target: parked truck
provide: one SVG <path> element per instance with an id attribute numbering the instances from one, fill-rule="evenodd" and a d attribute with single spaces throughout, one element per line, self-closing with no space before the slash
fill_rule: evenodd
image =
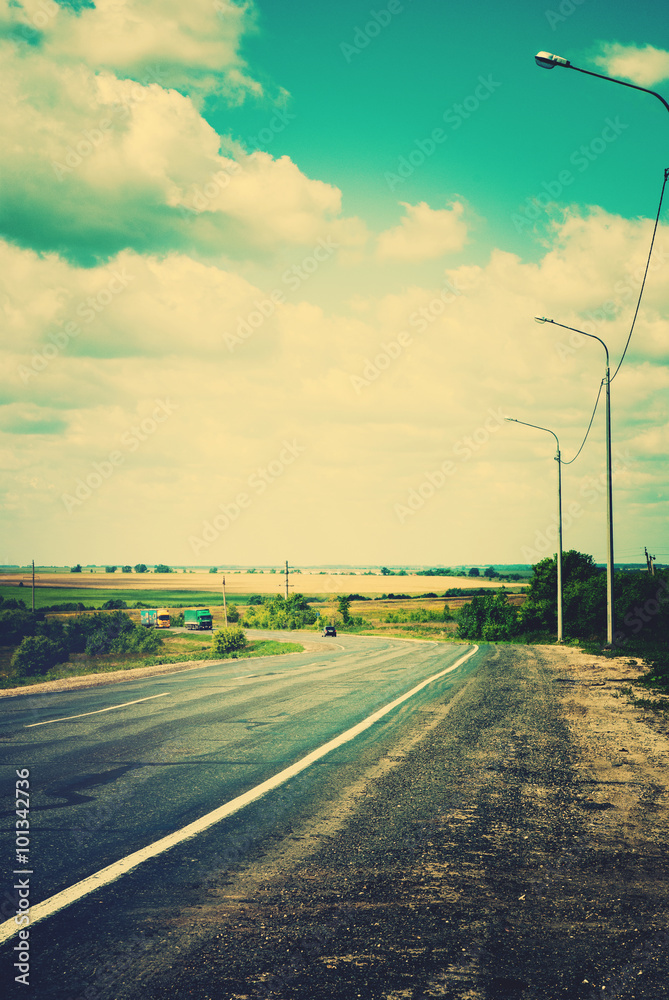
<path id="1" fill-rule="evenodd" d="M 212 629 L 213 623 L 211 612 L 207 609 L 198 608 L 196 609 L 188 609 L 184 610 L 184 624 L 187 630 L 199 630 Z"/>
<path id="2" fill-rule="evenodd" d="M 141 624 L 147 627 L 166 628 L 170 628 L 171 621 L 168 609 L 140 609 L 140 620 Z"/>
<path id="3" fill-rule="evenodd" d="M 149 627 L 156 627 L 157 613 L 156 609 L 140 609 L 140 620 L 142 626 Z"/>

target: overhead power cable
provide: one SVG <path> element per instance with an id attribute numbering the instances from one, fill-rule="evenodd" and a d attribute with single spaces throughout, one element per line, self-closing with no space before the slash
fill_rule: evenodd
<path id="1" fill-rule="evenodd" d="M 641 302 L 652 255 L 653 247 L 658 226 L 666 184 L 669 177 L 669 168 L 665 168 L 664 173 L 664 179 L 662 187 L 652 236 L 646 265 L 636 307 L 627 341 L 619 363 L 610 381 L 615 378 L 622 364 L 630 342 L 635 325 Z"/>
<path id="2" fill-rule="evenodd" d="M 599 402 L 601 395 L 602 388 L 606 381 L 604 378 L 600 383 L 599 389 L 592 414 L 584 439 L 576 455 L 571 460 L 567 461 L 560 460 L 562 465 L 568 465 L 573 463 L 579 456 L 587 440 L 592 426 Z"/>

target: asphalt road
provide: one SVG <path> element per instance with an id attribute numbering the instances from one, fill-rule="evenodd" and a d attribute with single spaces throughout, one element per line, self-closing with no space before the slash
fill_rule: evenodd
<path id="1" fill-rule="evenodd" d="M 588 709 L 564 696 L 577 675 L 558 672 L 570 659 L 536 647 L 488 646 L 343 745 L 239 812 L 152 859 L 31 928 L 31 990 L 42 1000 L 358 1000 L 498 1000 L 503 997 L 524 1000 L 665 1000 L 669 978 L 669 859 L 666 852 L 669 789 L 663 771 L 664 737 L 654 744 L 639 721 L 623 729 L 606 714 L 595 714 L 589 730 L 573 725 Z M 433 674 L 452 665 L 467 648 L 343 636 L 317 654 L 248 661 L 63 696 L 63 704 L 1 705 L 12 768 L 28 762 L 35 791 L 34 877 L 39 896 L 165 833 L 284 768 Z M 27 730 L 20 727 L 77 709 L 90 710 L 157 694 L 166 695 L 125 709 Z M 4 978 L 11 985 L 11 941 L 0 950 Z M 89 835 L 77 849 L 72 846 L 75 828 Z"/>
<path id="2" fill-rule="evenodd" d="M 30 903 L 36 904 L 76 884 L 109 865 L 177 831 L 294 764 L 436 673 L 443 671 L 471 648 L 348 636 L 330 640 L 308 637 L 323 648 L 317 652 L 269 658 L 208 663 L 197 669 L 58 694 L 26 695 L 0 701 L 0 733 L 3 762 L 3 801 L 12 803 L 17 768 L 30 770 Z M 344 762 L 373 747 L 378 756 L 414 714 L 436 697 L 458 689 L 476 666 L 476 656 L 451 674 L 435 682 L 318 763 L 291 784 L 156 860 L 151 861 L 107 887 L 33 926 L 30 936 L 40 961 L 30 978 L 42 997 L 74 995 L 68 973 L 79 964 L 79 950 L 50 935 L 54 921 L 78 922 L 80 912 L 111 912 L 117 903 L 125 914 L 123 879 L 151 887 L 163 865 L 172 872 L 167 881 L 178 885 L 194 865 L 198 871 L 247 854 L 293 821 L 318 787 L 327 788 Z M 14 811 L 2 812 L 3 839 L 9 864 L 14 853 Z M 12 882 L 4 899 L 4 919 L 12 913 Z M 84 934 L 89 944 L 97 942 L 95 925 Z"/>

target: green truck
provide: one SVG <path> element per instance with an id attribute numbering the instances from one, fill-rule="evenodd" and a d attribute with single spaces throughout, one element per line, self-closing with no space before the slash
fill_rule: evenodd
<path id="1" fill-rule="evenodd" d="M 213 622 L 211 613 L 209 609 L 197 608 L 199 609 L 188 609 L 184 610 L 184 624 L 187 630 L 211 630 L 213 626 Z"/>

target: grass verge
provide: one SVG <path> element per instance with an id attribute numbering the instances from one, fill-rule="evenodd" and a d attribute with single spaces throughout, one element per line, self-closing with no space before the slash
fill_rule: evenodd
<path id="1" fill-rule="evenodd" d="M 42 675 L 30 677 L 15 677 L 11 673 L 0 676 L 0 688 L 27 687 L 47 681 L 58 680 L 81 676 L 129 670 L 148 666 L 165 665 L 195 661 L 218 661 L 226 659 L 241 659 L 270 656 L 301 652 L 305 649 L 300 643 L 271 640 L 250 641 L 244 649 L 223 655 L 211 653 L 210 645 L 175 654 L 153 655 L 141 658 L 135 654 L 88 657 L 57 665 Z"/>

